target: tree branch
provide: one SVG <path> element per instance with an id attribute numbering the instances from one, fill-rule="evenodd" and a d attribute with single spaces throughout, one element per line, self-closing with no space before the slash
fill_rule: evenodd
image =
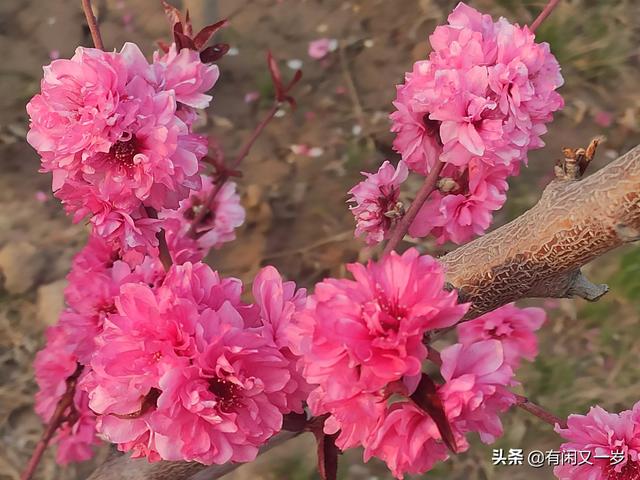
<path id="1" fill-rule="evenodd" d="M 91 4 L 91 0 L 81 0 L 82 6 L 92 38 L 95 48 L 100 50 L 104 50 L 104 45 L 101 36 L 98 24 Z"/>
<path id="2" fill-rule="evenodd" d="M 471 301 L 473 305 L 469 315 L 473 317 L 519 299 L 529 297 L 560 297 L 581 296 L 594 300 L 604 293 L 604 287 L 591 284 L 580 272 L 580 267 L 606 252 L 631 241 L 638 240 L 640 229 L 640 145 L 598 172 L 583 180 L 577 175 L 556 179 L 547 187 L 538 203 L 530 210 L 504 226 L 459 248 L 441 258 L 448 268 L 447 280 L 459 290 L 463 301 Z M 107 461 L 88 480 L 214 480 L 236 468 L 237 464 L 207 467 L 198 464 L 179 462 L 161 462 L 150 464 L 143 460 L 132 460 L 126 455 Z M 297 435 L 291 432 L 281 432 L 265 445 L 263 452 Z M 520 408 L 531 409 L 536 407 L 530 402 L 520 399 Z"/>
<path id="3" fill-rule="evenodd" d="M 515 220 L 457 249 L 441 258 L 447 269 L 447 279 L 460 293 L 462 300 L 473 304 L 467 318 L 472 318 L 518 299 L 537 297 L 567 298 L 579 296 L 593 301 L 606 293 L 606 285 L 595 286 L 579 271 L 582 266 L 599 256 L 621 245 L 638 239 L 640 230 L 640 145 L 632 150 L 596 173 L 582 180 L 560 178 L 551 182 L 536 205 Z"/>

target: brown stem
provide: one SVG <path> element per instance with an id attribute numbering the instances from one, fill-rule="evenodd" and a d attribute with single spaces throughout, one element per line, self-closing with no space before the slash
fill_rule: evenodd
<path id="1" fill-rule="evenodd" d="M 21 480 L 30 480 L 33 476 L 50 441 L 58 428 L 65 421 L 65 411 L 72 405 L 76 386 L 77 380 L 83 369 L 79 363 L 76 370 L 66 381 L 66 388 L 65 392 L 59 400 L 52 416 L 34 450 L 25 470 L 21 476 Z"/>
<path id="2" fill-rule="evenodd" d="M 549 0 L 549 1 L 542 11 L 530 26 L 529 28 L 531 32 L 535 32 L 536 30 L 542 23 L 552 12 L 560 2 L 560 0 Z"/>
<path id="3" fill-rule="evenodd" d="M 276 100 L 263 119 L 255 128 L 251 135 L 229 167 L 230 170 L 234 170 L 238 168 L 240 164 L 249 153 L 253 145 L 264 129 L 274 117 L 281 105 L 282 104 Z"/>
<path id="4" fill-rule="evenodd" d="M 255 142 L 265 128 L 274 117 L 280 106 L 280 102 L 275 101 L 271 108 L 261 122 L 256 127 L 233 161 L 229 166 L 225 166 L 215 179 L 215 184 L 204 203 L 203 206 L 193 220 L 186 236 L 196 236 L 197 229 L 206 217 L 210 211 L 216 196 L 224 184 L 230 177 L 230 173 L 238 168 L 241 162 L 246 158 Z"/>
<path id="5" fill-rule="evenodd" d="M 91 0 L 82 0 L 82 6 L 92 38 L 95 48 L 102 50 L 104 50 L 104 46 L 102 40 L 98 24 L 91 5 Z"/>
<path id="6" fill-rule="evenodd" d="M 429 173 L 406 213 L 396 224 L 391 231 L 388 242 L 383 251 L 382 256 L 385 256 L 396 248 L 407 232 L 411 224 L 426 201 L 431 193 L 436 189 L 438 179 L 444 164 L 443 162 L 438 162 Z"/>
<path id="7" fill-rule="evenodd" d="M 516 400 L 516 406 L 523 410 L 528 412 L 554 427 L 557 423 L 562 429 L 566 428 L 566 422 L 555 415 L 549 412 L 542 407 L 532 402 L 526 397 L 521 395 L 515 394 Z"/>

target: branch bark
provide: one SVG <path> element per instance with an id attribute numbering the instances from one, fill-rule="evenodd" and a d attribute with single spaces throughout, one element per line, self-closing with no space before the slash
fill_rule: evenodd
<path id="1" fill-rule="evenodd" d="M 535 297 L 568 298 L 577 296 L 593 301 L 606 293 L 607 286 L 591 284 L 579 270 L 582 266 L 612 249 L 640 238 L 640 145 L 585 179 L 556 179 L 548 185 L 538 203 L 531 209 L 511 222 L 457 249 L 441 258 L 448 270 L 446 279 L 459 290 L 462 300 L 473 303 L 468 317 L 472 318 L 518 299 Z"/>
<path id="2" fill-rule="evenodd" d="M 582 266 L 597 257 L 623 244 L 640 239 L 640 145 L 586 179 L 566 176 L 555 180 L 547 187 L 538 203 L 531 209 L 513 221 L 441 258 L 448 268 L 447 280 L 458 289 L 462 299 L 473 303 L 469 316 L 476 316 L 518 299 L 533 297 L 565 297 L 580 296 L 593 301 L 606 292 L 605 286 L 592 285 L 580 271 Z M 178 462 L 161 462 L 150 464 L 143 460 L 132 460 L 126 455 L 107 461 L 88 480 L 214 480 L 236 468 L 238 464 L 206 467 L 198 464 Z M 264 447 L 265 451 L 293 437 L 297 433 L 283 432 L 276 436 Z"/>

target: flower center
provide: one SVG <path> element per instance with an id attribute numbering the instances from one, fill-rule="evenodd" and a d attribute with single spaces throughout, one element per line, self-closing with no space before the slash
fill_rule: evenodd
<path id="1" fill-rule="evenodd" d="M 425 127 L 425 132 L 430 136 L 435 138 L 438 144 L 442 146 L 442 141 L 441 141 L 439 132 L 441 123 L 440 121 L 430 119 L 428 113 L 423 116 L 423 123 Z"/>
<path id="2" fill-rule="evenodd" d="M 204 207 L 204 201 L 199 197 L 194 195 L 190 198 L 191 202 L 191 207 L 185 210 L 183 214 L 184 218 L 190 221 L 194 220 L 198 216 L 200 212 Z M 207 225 L 214 221 L 214 214 L 211 208 L 203 218 L 201 223 Z"/>
<path id="3" fill-rule="evenodd" d="M 227 380 L 216 377 L 209 382 L 209 391 L 213 393 L 217 398 L 218 404 L 221 411 L 225 413 L 229 413 L 242 405 L 241 398 L 242 400 L 241 389 L 238 385 Z"/>
<path id="4" fill-rule="evenodd" d="M 138 147 L 136 137 L 132 135 L 128 140 L 119 140 L 112 145 L 109 152 L 110 156 L 118 163 L 126 167 L 134 167 L 134 157 L 138 152 Z"/>
<path id="5" fill-rule="evenodd" d="M 398 331 L 400 322 L 407 316 L 407 310 L 405 306 L 400 304 L 397 299 L 390 299 L 382 292 L 378 292 L 376 302 L 380 310 L 377 323 L 380 330 L 383 335 L 387 335 Z"/>
<path id="6" fill-rule="evenodd" d="M 615 465 L 607 465 L 605 472 L 605 480 L 640 480 L 640 464 L 634 461 L 629 458 L 627 462 L 623 468 L 619 471 L 615 471 Z"/>

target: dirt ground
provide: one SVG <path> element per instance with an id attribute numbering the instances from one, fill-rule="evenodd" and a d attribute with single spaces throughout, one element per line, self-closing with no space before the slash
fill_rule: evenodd
<path id="1" fill-rule="evenodd" d="M 214 91 L 214 101 L 199 129 L 212 135 L 232 157 L 270 103 L 269 79 L 264 60 L 267 48 L 280 60 L 284 73 L 293 73 L 289 66 L 301 62 L 305 77 L 295 92 L 298 110 L 285 110 L 267 129 L 242 167 L 244 175 L 239 182 L 248 216 L 237 241 L 211 255 L 208 261 L 223 273 L 249 281 L 260 266 L 271 263 L 304 286 L 311 286 L 326 275 L 342 275 L 345 263 L 371 254 L 352 236 L 353 220 L 345 205 L 347 190 L 359 179 L 359 170 L 371 170 L 391 155 L 388 117 L 396 85 L 414 61 L 427 55 L 427 36 L 457 2 L 445 0 L 190 0 L 196 26 L 223 16 L 232 22 L 220 38 L 234 48 L 220 63 L 221 77 Z M 40 86 L 41 66 L 57 56 L 70 57 L 77 45 L 91 45 L 78 0 L 0 0 L 0 14 L 0 226 L 0 480 L 16 480 L 43 428 L 33 409 L 33 356 L 42 345 L 44 328 L 55 322 L 63 304 L 62 293 L 71 259 L 83 244 L 88 230 L 82 224 L 74 226 L 50 194 L 50 177 L 38 174 L 39 160 L 25 141 L 27 121 L 24 105 Z M 546 135 L 547 148 L 531 153 L 528 170 L 512 180 L 509 202 L 496 218 L 497 226 L 533 205 L 550 176 L 561 146 L 585 146 L 594 135 L 605 134 L 609 140 L 600 152 L 594 170 L 640 142 L 640 94 L 636 89 L 640 66 L 640 3 L 634 0 L 565 0 L 538 34 L 550 42 L 563 67 L 566 83 L 562 91 L 567 104 Z M 541 335 L 541 357 L 533 364 L 523 367 L 520 376 L 527 394 L 560 415 L 582 411 L 595 402 L 613 410 L 628 408 L 640 398 L 640 373 L 635 360 L 640 349 L 640 301 L 640 256 L 637 248 L 613 253 L 588 268 L 594 281 L 613 283 L 613 293 L 594 306 L 578 301 L 544 301 L 551 318 Z M 106 47 L 119 49 L 125 41 L 136 41 L 150 56 L 156 40 L 169 36 L 159 0 L 103 0 L 96 3 Z M 283 447 L 232 474 L 233 479 L 315 479 L 312 440 L 303 439 L 294 446 Z M 491 448 L 479 446 L 425 476 L 429 478 L 513 479 L 552 478 L 550 470 L 491 466 Z M 518 411 L 506 416 L 506 434 L 496 447 L 546 450 L 559 446 L 559 440 L 546 426 Z M 503 15 L 521 23 L 531 22 L 544 1 L 482 0 L 470 3 L 496 16 Z M 38 479 L 82 479 L 110 452 L 104 445 L 92 461 L 63 469 L 56 466 L 50 451 L 43 460 Z M 391 478 L 380 463 L 362 464 L 359 451 L 348 452 L 341 461 L 340 478 L 359 479 Z M 307 56 L 308 42 L 321 37 L 336 38 L 341 47 L 320 62 Z M 315 155 L 294 154 L 295 144 L 314 148 Z M 449 249 L 422 242 L 421 247 L 437 255 Z M 244 96 L 258 92 L 259 100 L 247 103 Z"/>

